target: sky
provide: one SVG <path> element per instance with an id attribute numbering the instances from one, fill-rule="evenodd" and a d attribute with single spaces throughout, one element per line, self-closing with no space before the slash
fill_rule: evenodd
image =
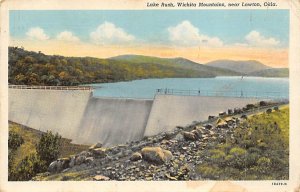
<path id="1" fill-rule="evenodd" d="M 126 54 L 134 54 L 164 57 L 184 57 L 200 63 L 204 63 L 219 59 L 248 60 L 257 60 L 274 67 L 287 67 L 288 63 L 289 28 L 289 10 L 283 10 L 115 10 L 55 11 L 51 10 L 37 11 L 11 10 L 10 15 L 10 46 L 23 46 L 26 50 L 41 51 L 47 54 L 57 54 L 67 56 L 89 56 L 103 58 Z"/>

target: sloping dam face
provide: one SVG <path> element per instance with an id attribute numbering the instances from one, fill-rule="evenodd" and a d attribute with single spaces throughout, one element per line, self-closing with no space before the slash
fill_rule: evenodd
<path id="1" fill-rule="evenodd" d="M 220 97 L 188 96 L 161 95 L 160 95 L 156 95 L 151 111 L 148 121 L 145 133 L 145 136 L 149 136 L 157 134 L 163 131 L 169 131 L 173 130 L 177 126 L 184 126 L 190 124 L 194 121 L 200 121 L 207 120 L 208 116 L 212 115 L 216 116 L 220 112 L 237 107 L 244 107 L 246 104 L 259 102 L 257 99 L 245 98 Z"/>
<path id="2" fill-rule="evenodd" d="M 221 111 L 236 107 L 242 107 L 249 103 L 254 103 L 258 101 L 257 99 L 240 98 L 218 97 L 185 96 L 163 95 L 156 95 L 155 100 L 117 99 L 92 97 L 91 91 L 85 90 L 78 90 L 74 91 L 66 90 L 37 90 L 15 89 L 9 89 L 9 120 L 38 130 L 44 131 L 51 130 L 58 133 L 66 138 L 72 139 L 73 143 L 86 144 L 92 144 L 96 142 L 100 142 L 107 146 L 119 144 L 123 144 L 127 142 L 141 139 L 144 136 L 149 136 L 172 130 L 177 126 L 184 126 L 195 121 L 207 120 L 208 115 L 216 115 Z"/>

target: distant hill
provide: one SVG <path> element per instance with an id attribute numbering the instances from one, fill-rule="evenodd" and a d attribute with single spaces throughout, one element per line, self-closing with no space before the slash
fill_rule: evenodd
<path id="1" fill-rule="evenodd" d="M 253 60 L 243 61 L 225 60 L 217 60 L 205 64 L 208 66 L 216 67 L 218 68 L 227 69 L 241 73 L 246 74 L 248 74 L 252 72 L 259 71 L 267 69 L 269 69 L 271 68 L 267 66 L 258 61 Z"/>
<path id="2" fill-rule="evenodd" d="M 147 56 L 139 55 L 119 55 L 121 56 L 112 57 L 109 59 L 120 61 L 125 61 L 135 63 L 146 64 L 144 63 L 153 64 L 157 64 L 170 67 L 182 68 L 184 69 L 196 71 L 212 76 L 234 76 L 241 75 L 241 73 L 228 69 L 217 68 L 212 66 L 209 66 L 197 63 L 187 59 L 179 57 L 177 58 L 163 58 Z"/>
<path id="3" fill-rule="evenodd" d="M 287 68 L 270 68 L 272 69 L 268 69 L 257 71 L 252 72 L 248 74 L 248 76 L 252 76 L 269 77 L 289 77 L 289 69 Z"/>
<path id="4" fill-rule="evenodd" d="M 183 58 L 167 59 L 143 56 L 123 56 L 107 59 L 102 59 L 90 57 L 67 57 L 56 55 L 46 55 L 40 52 L 29 51 L 16 47 L 9 47 L 9 84 L 40 85 L 55 85 L 66 86 L 83 84 L 98 83 L 125 81 L 140 79 L 157 78 L 201 78 L 231 75 L 241 75 L 238 73 L 225 69 L 221 69 L 203 65 L 193 62 Z"/>

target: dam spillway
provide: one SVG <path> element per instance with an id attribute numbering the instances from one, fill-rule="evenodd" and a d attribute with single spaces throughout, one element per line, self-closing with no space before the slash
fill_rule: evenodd
<path id="1" fill-rule="evenodd" d="M 230 108 L 246 106 L 246 104 L 258 102 L 258 99 L 248 98 L 189 96 L 167 95 L 156 95 L 153 100 L 132 99 L 124 98 L 111 98 L 93 97 L 92 90 L 60 90 L 30 89 L 19 89 L 9 88 L 9 120 L 41 131 L 51 130 L 53 132 L 57 132 L 61 135 L 66 138 L 72 139 L 73 143 L 84 144 L 92 144 L 96 142 L 100 142 L 107 146 L 119 144 L 141 139 L 145 136 L 151 136 L 163 132 L 170 131 L 177 126 L 184 126 L 195 121 L 202 121 L 207 119 L 208 115 L 215 115 Z"/>

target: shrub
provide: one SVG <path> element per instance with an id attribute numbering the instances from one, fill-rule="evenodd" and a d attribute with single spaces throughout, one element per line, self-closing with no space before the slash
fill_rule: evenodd
<path id="1" fill-rule="evenodd" d="M 50 163 L 58 158 L 60 151 L 61 140 L 61 136 L 56 133 L 54 136 L 51 131 L 47 131 L 47 133 L 43 134 L 39 142 L 36 147 L 37 153 L 37 154 L 41 160 L 46 162 L 47 165 L 51 164 Z"/>
<path id="2" fill-rule="evenodd" d="M 9 149 L 14 150 L 15 150 L 19 147 L 24 143 L 24 139 L 17 133 L 12 131 L 9 131 L 9 135 L 8 144 Z"/>
<path id="3" fill-rule="evenodd" d="M 13 173 L 10 179 L 13 180 L 20 181 L 29 180 L 38 173 L 41 172 L 45 171 L 47 170 L 47 166 L 46 166 L 44 161 L 40 160 L 38 156 L 36 154 L 32 154 L 30 155 L 25 157 L 16 168 L 13 172 Z"/>

